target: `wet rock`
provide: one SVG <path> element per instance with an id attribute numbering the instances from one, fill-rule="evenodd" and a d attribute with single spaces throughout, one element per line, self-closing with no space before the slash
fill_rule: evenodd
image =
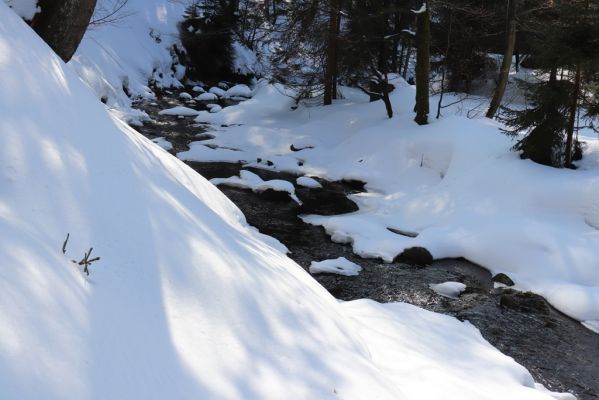
<path id="1" fill-rule="evenodd" d="M 549 313 L 549 308 L 546 302 L 542 297 L 530 292 L 520 292 L 512 290 L 505 290 L 500 299 L 500 303 L 501 307 L 524 313 L 537 314 L 545 315 Z"/>
<path id="2" fill-rule="evenodd" d="M 514 284 L 513 280 L 503 273 L 499 273 L 492 277 L 492 281 L 495 282 L 503 284 L 509 287 L 514 286 Z"/>
<path id="3" fill-rule="evenodd" d="M 302 204 L 297 211 L 301 214 L 334 215 L 354 212 L 359 209 L 355 203 L 346 197 L 343 193 L 312 190 L 302 188 L 297 191 L 298 196 L 302 202 Z"/>
<path id="4" fill-rule="evenodd" d="M 260 191 L 261 198 L 262 197 L 267 200 L 271 201 L 282 202 L 293 201 L 290 197 L 288 192 L 284 191 L 280 191 L 274 190 L 269 188 L 261 192 Z"/>
<path id="5" fill-rule="evenodd" d="M 399 262 L 399 263 L 403 262 L 409 264 L 423 266 L 432 264 L 433 260 L 433 257 L 430 252 L 426 249 L 422 247 L 413 247 L 405 250 L 394 259 L 393 263 Z"/>

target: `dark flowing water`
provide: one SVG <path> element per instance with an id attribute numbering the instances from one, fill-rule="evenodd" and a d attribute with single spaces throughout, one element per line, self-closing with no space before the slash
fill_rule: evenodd
<path id="1" fill-rule="evenodd" d="M 321 227 L 306 224 L 297 216 L 309 213 L 331 215 L 355 211 L 358 207 L 346 196 L 361 190 L 361 184 L 354 182 L 321 182 L 324 188 L 312 189 L 296 186 L 296 193 L 303 203 L 301 207 L 285 195 L 257 194 L 252 191 L 224 186 L 219 187 L 244 213 L 248 222 L 262 232 L 276 238 L 288 247 L 290 257 L 307 270 L 312 261 L 343 257 L 362 266 L 364 270 L 357 276 L 350 277 L 328 274 L 313 275 L 316 280 L 338 299 L 347 300 L 367 298 L 382 302 L 405 302 L 472 322 L 491 344 L 529 369 L 536 380 L 552 390 L 572 393 L 582 400 L 599 399 L 599 336 L 551 307 L 540 297 L 532 294 L 494 288 L 488 271 L 463 259 L 436 260 L 431 266 L 423 267 L 400 263 L 387 264 L 377 259 L 364 259 L 356 256 L 349 245 L 333 243 Z M 148 137 L 166 137 L 174 146 L 173 153 L 185 150 L 190 142 L 211 138 L 202 132 L 206 129 L 192 119 L 156 115 L 159 110 L 181 104 L 176 93 L 160 95 L 154 106 L 147 103 L 138 104 L 156 121 L 138 129 Z M 208 179 L 238 175 L 242 165 L 231 163 L 202 163 L 188 162 L 191 167 Z M 467 289 L 456 300 L 441 296 L 431 290 L 428 284 L 457 280 L 467 285 Z M 284 179 L 295 184 L 296 175 L 263 170 L 250 169 L 265 179 Z M 192 108 L 200 109 L 201 104 L 191 104 Z"/>

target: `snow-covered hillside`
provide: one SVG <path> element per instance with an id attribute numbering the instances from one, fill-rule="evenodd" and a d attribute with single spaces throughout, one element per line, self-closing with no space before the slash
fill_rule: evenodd
<path id="1" fill-rule="evenodd" d="M 0 319 L 0 399 L 335 399 L 551 399 L 551 395 L 535 388 L 529 372 L 490 346 L 471 325 L 405 305 L 380 305 L 367 301 L 340 304 L 282 252 L 280 245 L 248 228 L 238 209 L 202 177 L 109 114 L 96 96 L 4 3 L 0 2 Z M 89 278 L 70 259 L 79 260 L 90 246 L 101 259 L 92 264 Z M 61 249 L 67 233 L 71 234 L 63 256 Z"/>

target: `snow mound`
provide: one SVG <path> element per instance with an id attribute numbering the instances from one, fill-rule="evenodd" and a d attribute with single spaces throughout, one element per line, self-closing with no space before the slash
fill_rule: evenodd
<path id="1" fill-rule="evenodd" d="M 197 116 L 200 112 L 197 110 L 188 107 L 182 106 L 177 106 L 175 107 L 161 110 L 158 115 L 184 116 Z"/>
<path id="2" fill-rule="evenodd" d="M 195 99 L 199 101 L 214 101 L 218 100 L 218 96 L 212 93 L 205 92 L 197 96 Z"/>
<path id="3" fill-rule="evenodd" d="M 340 258 L 320 261 L 318 262 L 312 261 L 309 269 L 310 273 L 314 274 L 321 273 L 330 273 L 347 276 L 357 276 L 362 269 L 362 267 L 350 261 L 343 257 L 338 257 Z"/>
<path id="4" fill-rule="evenodd" d="M 302 177 L 297 178 L 296 182 L 298 185 L 310 188 L 322 188 L 322 185 L 316 180 L 310 177 L 306 176 L 302 176 Z"/>
<path id="5" fill-rule="evenodd" d="M 182 92 L 179 94 L 179 98 L 186 100 L 192 100 L 193 98 L 194 97 L 190 94 L 186 92 Z"/>
<path id="6" fill-rule="evenodd" d="M 212 87 L 209 89 L 209 93 L 211 93 L 219 97 L 223 97 L 225 95 L 226 91 L 218 87 Z"/>
<path id="7" fill-rule="evenodd" d="M 246 170 L 240 170 L 240 176 L 235 176 L 227 178 L 214 178 L 209 181 L 215 185 L 225 185 L 242 188 L 250 189 L 255 192 L 260 193 L 269 190 L 288 193 L 291 199 L 293 199 L 296 203 L 301 204 L 300 200 L 296 197 L 294 185 L 287 181 L 278 179 L 265 181 L 256 174 Z"/>
<path id="8" fill-rule="evenodd" d="M 462 283 L 458 282 L 445 282 L 438 284 L 429 284 L 430 289 L 439 295 L 451 298 L 457 298 L 461 293 L 465 291 L 466 285 Z"/>
<path id="9" fill-rule="evenodd" d="M 252 96 L 252 92 L 250 88 L 246 85 L 242 84 L 238 84 L 230 88 L 225 92 L 223 96 L 226 98 L 238 97 L 249 98 Z"/>

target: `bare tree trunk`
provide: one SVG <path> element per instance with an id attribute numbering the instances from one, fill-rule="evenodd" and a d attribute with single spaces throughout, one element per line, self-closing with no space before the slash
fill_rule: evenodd
<path id="1" fill-rule="evenodd" d="M 332 99 L 337 99 L 337 90 L 338 70 L 337 49 L 338 44 L 336 40 L 335 42 L 335 58 L 333 78 L 332 85 Z M 335 38 L 339 37 L 341 26 L 341 17 L 339 11 L 341 7 L 341 0 L 338 0 L 338 6 L 336 22 L 337 22 L 335 34 Z"/>
<path id="2" fill-rule="evenodd" d="M 447 37 L 447 43 L 444 58 L 444 62 L 442 67 L 442 71 L 441 88 L 437 109 L 436 119 L 439 119 L 441 115 L 441 111 L 443 99 L 445 91 L 446 71 L 446 61 L 448 57 L 450 51 L 451 43 L 451 38 L 453 23 L 453 15 L 450 10 L 449 23 Z"/>
<path id="3" fill-rule="evenodd" d="M 329 7 L 329 17 L 328 40 L 327 52 L 324 82 L 324 105 L 328 105 L 332 104 L 332 98 L 333 84 L 337 60 L 337 39 L 337 35 L 336 35 L 339 6 L 339 0 L 330 0 Z"/>
<path id="4" fill-rule="evenodd" d="M 96 5 L 96 0 L 40 0 L 39 5 L 41 12 L 37 14 L 31 22 L 31 26 L 46 43 L 66 62 L 70 60 L 80 43 L 85 33 Z"/>
<path id="5" fill-rule="evenodd" d="M 508 17 L 506 34 L 507 40 L 498 82 L 494 94 L 487 112 L 486 117 L 491 119 L 494 118 L 501 104 L 504 95 L 508 80 L 515 46 L 517 29 L 516 15 L 517 13 L 517 0 L 507 0 L 508 14 L 507 12 Z"/>
<path id="6" fill-rule="evenodd" d="M 409 43 L 407 43 L 406 53 L 403 68 L 402 77 L 405 79 L 407 79 L 407 74 L 409 67 L 409 63 L 411 56 L 411 52 L 412 50 L 409 41 L 405 41 Z"/>
<path id="7" fill-rule="evenodd" d="M 429 84 L 430 62 L 430 12 L 428 8 L 428 4 L 424 3 L 425 10 L 417 13 L 417 30 L 416 34 L 417 50 L 416 79 L 416 99 L 415 110 L 416 114 L 415 121 L 420 125 L 428 124 L 429 104 Z"/>
<path id="8" fill-rule="evenodd" d="M 565 167 L 572 167 L 572 156 L 573 138 L 577 113 L 581 82 L 581 67 L 580 63 L 578 63 L 576 69 L 574 87 L 573 91 L 572 102 L 570 107 L 569 120 L 567 132 L 567 139 L 565 153 Z"/>

